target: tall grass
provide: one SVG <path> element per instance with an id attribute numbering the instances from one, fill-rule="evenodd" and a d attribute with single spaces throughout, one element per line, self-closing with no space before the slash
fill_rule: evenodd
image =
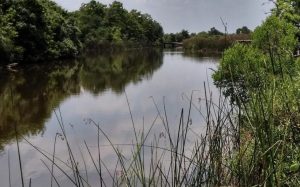
<path id="1" fill-rule="evenodd" d="M 91 119 L 86 120 L 89 128 L 94 128 L 97 139 L 97 156 L 92 154 L 91 147 L 84 141 L 85 149 L 81 151 L 87 152 L 99 179 L 98 186 L 296 186 L 300 185 L 299 178 L 299 169 L 296 162 L 299 157 L 299 144 L 294 140 L 293 131 L 296 121 L 294 113 L 290 109 L 292 98 L 288 99 L 287 102 L 278 102 L 278 99 L 287 99 L 287 92 L 273 87 L 267 90 L 261 89 L 251 95 L 251 100 L 237 104 L 231 104 L 230 99 L 223 96 L 221 89 L 217 100 L 213 98 L 211 92 L 204 83 L 204 90 L 205 96 L 199 100 L 204 103 L 204 111 L 196 105 L 193 92 L 189 97 L 185 96 L 189 103 L 187 110 L 181 108 L 178 124 L 170 123 L 167 113 L 167 105 L 163 101 L 163 109 L 159 108 L 153 98 L 153 102 L 157 114 L 149 128 L 138 129 L 134 121 L 129 99 L 126 95 L 129 112 L 132 122 L 132 130 L 134 134 L 132 143 L 124 144 L 117 144 L 112 141 L 101 125 Z M 63 121 L 62 115 L 59 110 L 55 112 L 61 131 L 56 135 L 52 155 L 32 144 L 23 136 L 24 140 L 43 156 L 42 162 L 49 172 L 53 185 L 61 186 L 61 181 L 56 176 L 56 172 L 60 172 L 75 186 L 91 186 L 84 158 L 76 158 Z M 114 165 L 114 170 L 109 169 L 108 164 L 103 161 L 101 156 L 102 148 L 99 140 L 104 137 L 108 141 L 117 159 Z M 69 159 L 68 163 L 64 162 L 54 154 L 57 137 L 63 138 Z M 191 127 L 200 124 L 193 124 L 191 114 L 194 109 L 204 119 L 206 127 L 204 132 L 200 133 L 195 132 Z M 157 124 L 162 124 L 163 131 L 158 134 L 151 136 Z M 131 150 L 130 155 L 123 153 L 123 149 Z M 282 120 L 277 114 L 286 115 Z M 196 137 L 194 141 L 190 142 L 190 137 Z M 280 105 L 282 111 L 277 111 Z"/>
<path id="2" fill-rule="evenodd" d="M 226 158 L 229 158 L 235 148 L 234 144 L 236 133 L 233 116 L 234 112 L 233 106 L 228 105 L 227 99 L 220 96 L 218 103 L 214 103 L 212 99 L 212 93 L 205 88 L 205 98 L 201 99 L 207 109 L 204 112 L 199 109 L 193 98 L 193 93 L 188 98 L 189 106 L 188 110 L 182 109 L 180 115 L 180 119 L 177 125 L 169 123 L 167 112 L 167 108 L 166 104 L 161 110 L 153 99 L 154 106 L 157 111 L 157 115 L 148 129 L 137 129 L 132 114 L 129 101 L 127 97 L 129 111 L 132 121 L 134 137 L 131 144 L 115 144 L 109 137 L 99 124 L 91 119 L 85 121 L 90 125 L 88 128 L 95 128 L 97 139 L 97 158 L 91 153 L 91 149 L 85 141 L 85 149 L 93 163 L 94 168 L 99 177 L 99 186 L 173 186 L 200 186 L 198 185 L 217 186 L 223 184 L 229 184 L 232 180 L 232 175 L 226 163 Z M 38 152 L 42 155 L 42 163 L 49 172 L 51 180 L 51 186 L 61 186 L 59 179 L 56 176 L 56 172 L 60 172 L 75 186 L 90 186 L 88 179 L 87 168 L 79 168 L 85 165 L 83 159 L 76 158 L 71 143 L 68 138 L 65 126 L 60 111 L 54 111 L 60 127 L 60 132 L 56 134 L 54 141 L 53 150 L 51 154 L 34 145 L 24 137 L 21 137 Z M 99 142 L 102 137 L 106 138 L 114 152 L 117 158 L 114 171 L 109 170 L 106 163 L 101 158 L 101 147 Z M 207 127 L 203 134 L 198 134 L 191 129 L 192 121 L 191 110 L 197 110 L 200 116 L 203 116 Z M 63 162 L 56 154 L 56 144 L 59 137 L 65 142 L 66 150 L 68 151 L 69 163 Z M 157 124 L 162 124 L 164 131 L 151 137 L 151 134 Z M 131 149 L 131 155 L 126 155 L 122 153 L 122 149 Z M 190 143 L 188 139 L 192 136 L 197 137 L 195 142 Z M 174 128 L 177 129 L 175 134 L 172 133 Z M 110 176 L 104 179 L 104 174 Z"/>

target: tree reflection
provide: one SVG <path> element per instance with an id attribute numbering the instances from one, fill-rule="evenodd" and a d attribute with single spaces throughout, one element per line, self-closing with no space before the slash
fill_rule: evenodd
<path id="1" fill-rule="evenodd" d="M 140 81 L 144 78 L 148 78 L 152 76 L 153 72 L 159 68 L 162 64 L 162 53 L 158 51 L 154 50 L 138 50 L 140 51 L 117 53 L 118 54 L 112 53 L 105 55 L 92 58 L 84 58 L 82 70 L 80 73 L 80 78 L 82 86 L 93 93 L 98 94 L 108 89 L 112 89 L 116 93 L 122 93 L 127 84 L 132 82 L 136 83 Z"/>
<path id="2" fill-rule="evenodd" d="M 158 69 L 162 64 L 162 53 L 154 50 L 137 51 L 118 53 L 113 53 L 90 57 L 85 57 L 76 61 L 61 64 L 24 67 L 13 73 L 1 70 L 0 73 L 0 151 L 7 144 L 15 139 L 14 127 L 16 126 L 19 134 L 25 136 L 31 136 L 43 133 L 45 123 L 51 116 L 53 110 L 59 106 L 61 102 L 73 95 L 79 95 L 82 88 L 94 94 L 99 94 L 104 91 L 110 89 L 116 93 L 122 93 L 128 83 L 136 83 L 146 78 L 147 79 L 151 77 L 154 71 Z"/>

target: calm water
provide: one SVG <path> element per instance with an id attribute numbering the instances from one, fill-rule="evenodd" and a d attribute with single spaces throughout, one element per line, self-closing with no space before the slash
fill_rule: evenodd
<path id="1" fill-rule="evenodd" d="M 170 125 L 174 134 L 178 125 L 181 108 L 187 111 L 189 103 L 188 98 L 194 89 L 194 103 L 200 110 L 204 106 L 199 98 L 204 98 L 204 82 L 217 97 L 218 93 L 211 80 L 212 69 L 216 69 L 218 58 L 203 58 L 195 56 L 187 56 L 180 52 L 138 51 L 118 53 L 83 58 L 73 62 L 64 63 L 64 65 L 55 65 L 39 67 L 34 66 L 19 68 L 17 72 L 8 72 L 2 69 L 0 77 L 0 186 L 9 186 L 8 158 L 10 159 L 11 181 L 12 187 L 21 185 L 14 129 L 15 125 L 19 134 L 47 153 L 52 153 L 56 134 L 61 132 L 56 114 L 62 117 L 69 141 L 76 157 L 80 161 L 79 168 L 83 171 L 84 167 L 81 161 L 83 157 L 86 163 L 89 181 L 92 185 L 96 185 L 99 179 L 83 142 L 85 140 L 95 158 L 97 158 L 97 131 L 93 126 L 86 124 L 86 119 L 92 119 L 99 124 L 114 144 L 129 144 L 133 142 L 134 136 L 129 110 L 126 99 L 125 91 L 127 94 L 134 121 L 137 131 L 141 132 L 143 128 L 147 131 L 158 114 L 153 100 L 157 103 L 159 111 L 163 111 L 163 98 L 164 98 Z M 20 137 L 20 148 L 25 182 L 27 185 L 31 177 L 33 186 L 49 186 L 51 175 L 40 159 L 50 164 L 42 155 Z M 101 156 L 110 171 L 115 171 L 115 156 L 107 140 L 102 135 L 100 139 L 101 149 Z M 192 110 L 192 127 L 194 131 L 200 134 L 205 127 L 204 121 L 196 110 Z M 65 140 L 58 139 L 56 146 L 56 156 L 63 161 L 69 163 Z M 148 139 L 148 143 L 152 142 L 154 136 L 158 137 L 163 131 L 161 120 L 156 120 L 155 125 Z M 55 174 L 62 186 L 72 186 L 60 172 L 56 170 Z M 118 145 L 125 155 L 130 153 L 131 148 L 124 145 Z M 190 136 L 188 141 L 193 142 L 194 137 Z M 109 177 L 105 173 L 103 177 Z"/>

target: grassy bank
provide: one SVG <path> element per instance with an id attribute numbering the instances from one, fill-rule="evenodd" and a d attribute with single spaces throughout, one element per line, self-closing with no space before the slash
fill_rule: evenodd
<path id="1" fill-rule="evenodd" d="M 282 15 L 286 14 L 285 9 L 274 9 L 273 14 L 260 26 L 253 32 L 253 41 L 251 45 L 236 44 L 225 52 L 219 67 L 214 76 L 215 83 L 224 89 L 224 94 L 231 98 L 231 102 L 238 106 L 240 110 L 239 128 L 240 140 L 239 150 L 236 154 L 233 164 L 240 168 L 240 184 L 243 186 L 299 186 L 300 169 L 299 122 L 300 117 L 299 113 L 300 109 L 299 101 L 300 60 L 295 58 L 293 54 L 298 42 L 297 34 L 299 30 L 291 21 Z"/>

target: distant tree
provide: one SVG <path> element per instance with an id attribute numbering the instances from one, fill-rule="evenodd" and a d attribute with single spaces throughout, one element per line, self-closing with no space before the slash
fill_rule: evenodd
<path id="1" fill-rule="evenodd" d="M 165 34 L 163 38 L 164 42 L 176 42 L 176 35 L 173 33 L 167 33 L 169 34 Z"/>
<path id="2" fill-rule="evenodd" d="M 196 33 L 192 33 L 191 32 L 190 37 L 193 37 L 197 35 Z"/>
<path id="3" fill-rule="evenodd" d="M 250 34 L 251 32 L 251 31 L 248 27 L 244 26 L 242 28 L 238 28 L 236 31 L 236 34 Z"/>
<path id="4" fill-rule="evenodd" d="M 211 35 L 223 35 L 223 33 L 215 28 L 216 27 L 212 27 L 210 30 L 209 32 L 208 30 L 208 34 Z"/>
<path id="5" fill-rule="evenodd" d="M 176 42 L 176 35 L 172 33 L 170 35 L 170 41 L 172 42 Z"/>
<path id="6" fill-rule="evenodd" d="M 209 35 L 208 32 L 203 31 L 198 33 L 197 32 L 197 36 L 201 37 L 205 37 Z"/>
<path id="7" fill-rule="evenodd" d="M 188 31 L 186 30 L 182 30 L 181 32 L 175 33 L 165 34 L 164 39 L 165 42 L 181 42 L 186 39 L 190 38 L 190 35 Z"/>
<path id="8" fill-rule="evenodd" d="M 186 30 L 182 30 L 180 33 L 182 37 L 183 40 L 189 38 L 190 36 L 189 32 Z"/>

